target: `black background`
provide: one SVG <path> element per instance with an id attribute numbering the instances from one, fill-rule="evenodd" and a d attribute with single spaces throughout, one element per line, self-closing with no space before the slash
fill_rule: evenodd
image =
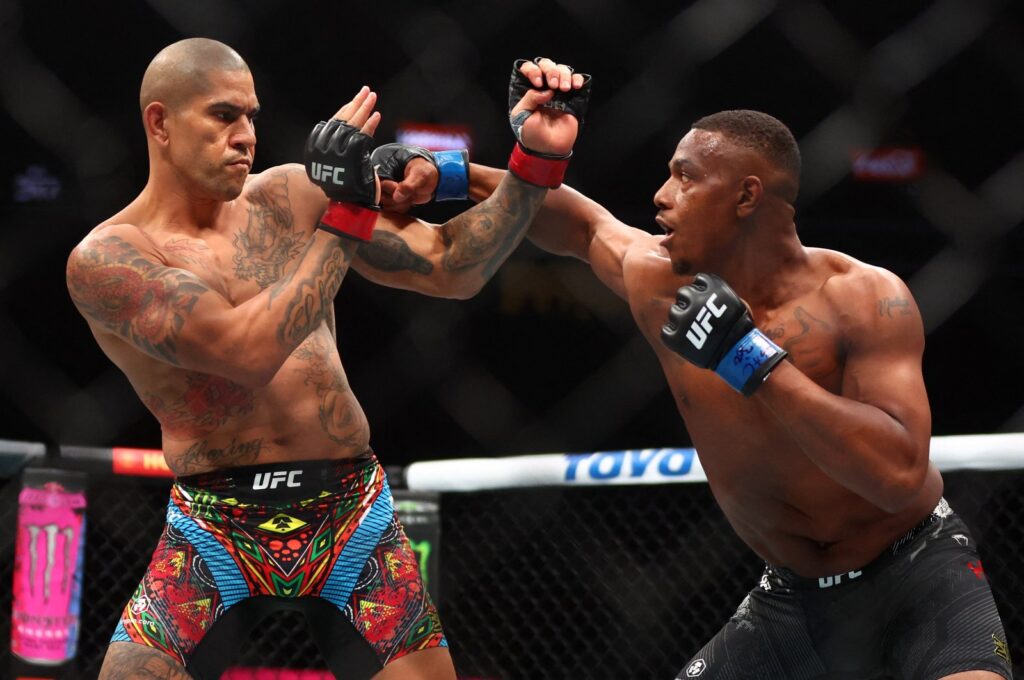
<path id="1" fill-rule="evenodd" d="M 376 138 L 388 142 L 400 120 L 469 125 L 474 133 L 473 159 L 502 166 L 512 143 L 504 112 L 508 72 L 514 58 L 549 54 L 595 76 L 591 111 L 567 179 L 628 223 L 654 231 L 652 195 L 664 180 L 673 147 L 696 117 L 724 108 L 755 108 L 774 114 L 791 126 L 805 153 L 804 188 L 796 217 L 805 244 L 838 249 L 896 272 L 911 284 L 929 328 L 924 366 L 936 435 L 1022 429 L 1022 247 L 1024 40 L 1019 2 L 712 2 L 686 3 L 582 2 L 317 3 L 272 1 L 60 3 L 36 0 L 6 3 L 0 13 L 0 131 L 4 147 L 0 162 L 0 438 L 73 444 L 159 447 L 159 428 L 100 350 L 72 306 L 63 283 L 67 253 L 91 227 L 130 201 L 146 183 L 146 151 L 137 108 L 138 83 L 150 58 L 166 44 L 195 34 L 218 38 L 234 46 L 251 65 L 262 107 L 255 171 L 296 159 L 309 126 L 332 113 L 364 82 L 379 90 L 384 121 Z M 524 245 L 474 300 L 457 302 L 381 288 L 350 274 L 337 298 L 339 344 L 352 386 L 370 418 L 374 448 L 389 465 L 432 458 L 687 445 L 688 439 L 651 352 L 642 345 L 625 305 L 601 287 L 582 264 L 541 254 Z M 922 180 L 903 184 L 858 183 L 844 170 L 831 174 L 827 161 L 848 157 L 853 144 L 841 135 L 823 135 L 821 124 L 845 110 L 869 125 L 874 144 L 920 146 L 930 169 Z M 38 163 L 63 182 L 56 201 L 14 202 L 14 178 Z M 975 279 L 953 265 L 934 287 L 926 268 L 948 255 L 978 267 Z M 444 220 L 451 208 L 423 210 L 426 219 Z"/>

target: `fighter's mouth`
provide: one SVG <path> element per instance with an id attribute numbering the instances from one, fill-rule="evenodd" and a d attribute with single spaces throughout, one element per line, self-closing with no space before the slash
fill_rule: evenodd
<path id="1" fill-rule="evenodd" d="M 675 231 L 673 227 L 668 224 L 664 219 L 659 216 L 654 219 L 659 226 L 664 232 L 667 236 L 671 236 Z"/>

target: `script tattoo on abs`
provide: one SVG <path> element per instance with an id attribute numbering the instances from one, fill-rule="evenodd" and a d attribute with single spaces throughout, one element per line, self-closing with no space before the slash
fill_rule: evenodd
<path id="1" fill-rule="evenodd" d="M 239 441 L 233 438 L 228 444 L 217 447 L 210 446 L 207 440 L 202 440 L 191 445 L 181 456 L 177 461 L 176 470 L 179 474 L 189 474 L 212 468 L 250 464 L 256 461 L 263 447 L 263 438 L 244 441 Z"/>
<path id="2" fill-rule="evenodd" d="M 116 235 L 89 240 L 78 249 L 68 265 L 67 282 L 72 299 L 84 313 L 108 330 L 118 334 L 144 352 L 178 366 L 176 341 L 180 330 L 199 297 L 209 290 L 196 276 L 183 270 L 164 267 L 144 258 L 134 246 Z"/>
<path id="3" fill-rule="evenodd" d="M 340 372 L 332 369 L 327 360 L 329 348 L 323 338 L 316 336 L 311 336 L 292 353 L 294 357 L 306 363 L 306 368 L 300 369 L 304 374 L 304 384 L 313 386 L 320 400 L 319 409 L 319 418 L 322 430 L 331 441 L 350 448 L 364 445 L 368 437 L 366 421 L 359 412 L 354 397 L 349 386 Z"/>
<path id="4" fill-rule="evenodd" d="M 302 232 L 293 229 L 293 218 L 288 191 L 288 179 L 286 170 L 271 174 L 261 187 L 248 193 L 248 223 L 236 234 L 233 244 L 236 250 L 233 258 L 236 276 L 243 280 L 254 280 L 262 290 L 280 279 L 287 264 L 301 252 L 304 241 Z"/>

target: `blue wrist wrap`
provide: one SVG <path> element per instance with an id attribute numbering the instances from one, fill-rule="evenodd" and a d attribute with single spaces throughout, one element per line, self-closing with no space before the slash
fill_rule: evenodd
<path id="1" fill-rule="evenodd" d="M 434 201 L 457 200 L 464 200 L 468 198 L 469 181 L 468 176 L 468 150 L 448 150 L 433 152 L 434 157 L 439 173 L 439 178 Z"/>
<path id="2" fill-rule="evenodd" d="M 770 371 L 788 354 L 755 327 L 732 347 L 722 358 L 715 369 L 716 373 L 732 387 L 745 396 L 752 394 L 767 377 Z"/>

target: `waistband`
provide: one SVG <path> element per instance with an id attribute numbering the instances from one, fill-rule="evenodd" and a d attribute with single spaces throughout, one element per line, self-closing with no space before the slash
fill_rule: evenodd
<path id="1" fill-rule="evenodd" d="M 896 555 L 902 547 L 909 544 L 936 521 L 953 515 L 953 511 L 944 497 L 940 498 L 934 509 L 917 524 L 897 539 L 875 559 L 859 569 L 841 574 L 816 578 L 803 577 L 784 567 L 767 564 L 761 583 L 762 588 L 772 580 L 778 580 L 787 587 L 802 589 L 821 589 L 853 582 L 870 569 L 888 557 Z"/>
<path id="2" fill-rule="evenodd" d="M 233 467 L 194 475 L 178 477 L 175 482 L 177 486 L 209 492 L 216 495 L 263 502 L 314 498 L 323 492 L 336 493 L 355 475 L 379 464 L 375 456 L 370 449 L 358 456 L 349 458 L 287 461 L 247 466 Z"/>

